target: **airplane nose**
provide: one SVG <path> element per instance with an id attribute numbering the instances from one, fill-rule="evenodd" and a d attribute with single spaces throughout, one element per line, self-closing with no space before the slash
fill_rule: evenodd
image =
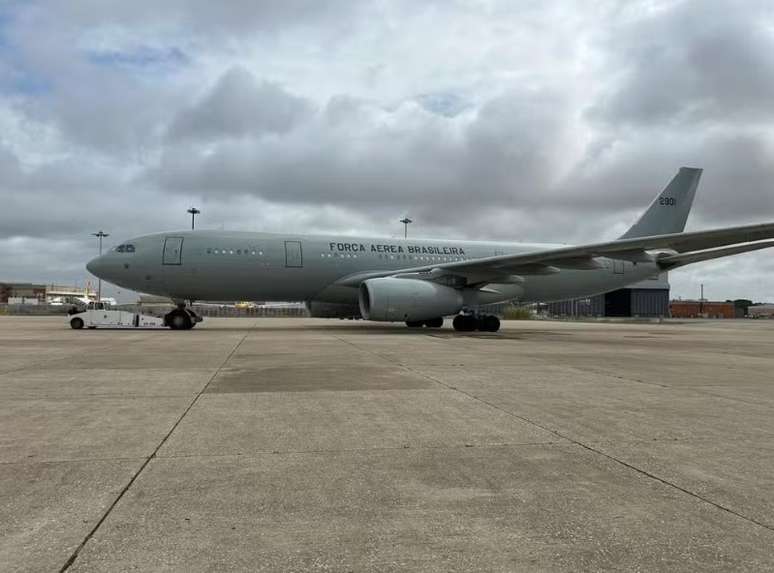
<path id="1" fill-rule="evenodd" d="M 87 263 L 86 267 L 89 272 L 97 277 L 102 278 L 102 274 L 104 270 L 104 260 L 102 256 L 98 256 L 93 259 Z"/>

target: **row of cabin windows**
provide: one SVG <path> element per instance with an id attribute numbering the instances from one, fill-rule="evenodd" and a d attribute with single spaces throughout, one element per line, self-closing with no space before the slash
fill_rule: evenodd
<path id="1" fill-rule="evenodd" d="M 206 254 L 223 255 L 238 255 L 263 256 L 264 254 L 263 250 L 247 249 L 235 249 L 213 248 L 206 248 Z"/>
<path id="2" fill-rule="evenodd" d="M 117 246 L 115 249 L 116 252 L 125 253 L 134 253 L 135 251 L 135 246 L 132 244 L 124 244 Z"/>
<path id="3" fill-rule="evenodd" d="M 397 260 L 406 260 L 430 262 L 452 262 L 465 260 L 465 257 L 433 256 L 420 256 L 401 254 L 396 255 L 388 254 L 379 254 L 378 258 L 382 259 Z M 358 255 L 354 253 L 321 253 L 321 258 L 358 258 Z"/>
<path id="4" fill-rule="evenodd" d="M 377 258 L 388 260 L 408 260 L 424 262 L 453 262 L 466 260 L 465 257 L 433 256 L 425 256 L 401 254 L 379 254 Z M 237 249 L 207 248 L 205 253 L 217 255 L 237 255 L 264 256 L 263 250 L 247 249 Z M 358 258 L 358 255 L 354 253 L 321 253 L 321 258 Z M 134 252 L 134 245 L 126 245 L 126 247 L 131 247 L 131 251 L 127 250 L 126 252 Z"/>

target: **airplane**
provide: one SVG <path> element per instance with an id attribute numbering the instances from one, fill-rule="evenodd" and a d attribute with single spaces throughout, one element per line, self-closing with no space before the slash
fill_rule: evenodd
<path id="1" fill-rule="evenodd" d="M 130 239 L 87 263 L 87 269 L 98 277 L 125 288 L 171 298 L 177 306 L 165 316 L 165 324 L 175 330 L 189 329 L 202 319 L 189 307 L 196 300 L 276 300 L 305 302 L 312 317 L 361 317 L 370 321 L 405 322 L 408 327 L 438 328 L 452 315 L 454 330 L 496 332 L 501 327 L 498 317 L 478 312 L 481 305 L 511 301 L 523 303 L 556 301 L 593 296 L 615 290 L 683 265 L 773 247 L 774 223 L 692 232 L 683 232 L 703 170 L 683 166 L 632 227 L 616 240 L 573 246 L 550 244 L 489 242 L 234 232 L 205 230 L 158 233 Z"/>

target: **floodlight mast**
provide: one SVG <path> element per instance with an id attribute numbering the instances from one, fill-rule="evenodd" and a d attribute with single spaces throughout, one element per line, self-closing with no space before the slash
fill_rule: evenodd
<path id="1" fill-rule="evenodd" d="M 408 238 L 407 237 L 407 229 L 409 224 L 413 222 L 413 221 L 407 216 L 400 220 L 400 222 L 404 224 L 404 239 Z"/>
<path id="2" fill-rule="evenodd" d="M 195 226 L 195 217 L 196 215 L 201 213 L 201 211 L 194 207 L 190 207 L 186 212 L 191 214 L 191 229 L 194 230 Z"/>
<path id="3" fill-rule="evenodd" d="M 104 233 L 104 231 L 100 230 L 98 232 L 90 234 L 93 236 L 98 237 L 99 241 L 99 255 L 102 256 L 103 238 L 111 236 L 107 233 Z M 97 303 L 101 302 L 101 278 L 98 277 L 98 290 Z"/>

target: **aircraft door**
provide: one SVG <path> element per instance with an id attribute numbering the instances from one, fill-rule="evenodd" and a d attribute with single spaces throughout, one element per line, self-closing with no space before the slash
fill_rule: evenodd
<path id="1" fill-rule="evenodd" d="M 181 265 L 181 261 L 183 237 L 166 237 L 164 245 L 163 256 L 163 265 Z"/>
<path id="2" fill-rule="evenodd" d="M 625 272 L 625 262 L 620 260 L 614 260 L 613 263 L 613 268 L 614 274 L 624 274 Z"/>
<path id="3" fill-rule="evenodd" d="M 286 268 L 299 268 L 303 267 L 302 245 L 300 241 L 285 241 L 285 246 Z"/>

